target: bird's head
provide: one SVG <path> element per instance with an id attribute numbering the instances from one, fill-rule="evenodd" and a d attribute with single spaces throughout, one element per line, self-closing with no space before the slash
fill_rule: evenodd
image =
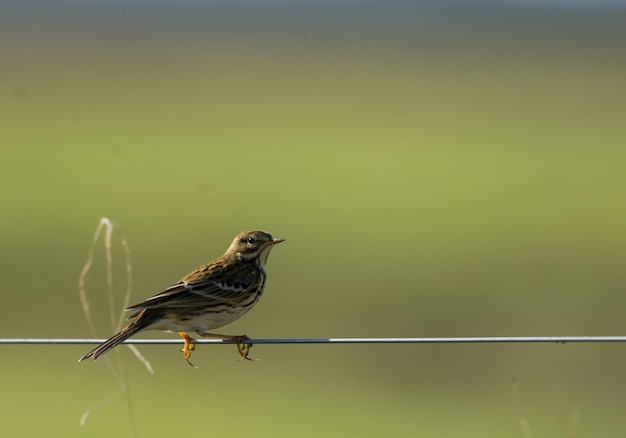
<path id="1" fill-rule="evenodd" d="M 231 255 L 241 260 L 253 260 L 258 258 L 261 266 L 264 266 L 271 248 L 275 245 L 284 241 L 282 238 L 275 238 L 267 232 L 258 230 L 243 232 L 236 236 L 226 253 L 227 255 Z"/>

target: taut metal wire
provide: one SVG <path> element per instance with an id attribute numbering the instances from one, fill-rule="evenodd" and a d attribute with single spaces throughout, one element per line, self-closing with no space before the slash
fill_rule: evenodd
<path id="1" fill-rule="evenodd" d="M 518 337 L 502 336 L 494 336 L 492 337 L 408 337 L 386 338 L 282 338 L 254 339 L 246 340 L 246 343 L 255 344 L 403 344 L 407 343 L 422 344 L 495 343 L 557 343 L 561 344 L 572 343 L 591 343 L 626 342 L 626 336 L 522 336 Z M 0 338 L 0 344 L 100 344 L 106 339 L 44 338 Z M 183 344 L 183 339 L 129 339 L 122 343 L 126 344 L 144 345 L 149 344 Z M 233 344 L 235 341 L 218 339 L 196 339 L 195 344 Z"/>

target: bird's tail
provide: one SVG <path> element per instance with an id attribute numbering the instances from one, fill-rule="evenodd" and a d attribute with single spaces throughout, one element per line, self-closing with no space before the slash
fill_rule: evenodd
<path id="1" fill-rule="evenodd" d="M 114 347 L 135 334 L 149 326 L 153 322 L 153 318 L 147 318 L 145 313 L 147 309 L 145 309 L 139 313 L 136 318 L 119 332 L 107 340 L 79 359 L 80 362 L 89 358 L 93 358 L 94 361 Z"/>

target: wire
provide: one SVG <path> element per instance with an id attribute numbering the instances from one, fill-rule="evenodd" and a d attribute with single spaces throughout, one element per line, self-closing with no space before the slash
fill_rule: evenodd
<path id="1" fill-rule="evenodd" d="M 422 344 L 469 343 L 555 343 L 564 344 L 568 343 L 617 342 L 626 342 L 626 336 L 527 336 L 517 337 L 497 336 L 495 337 L 427 337 L 373 338 L 287 338 L 249 339 L 244 342 L 252 344 L 380 344 L 384 343 L 395 344 L 411 343 Z M 0 338 L 0 344 L 100 344 L 106 339 L 42 338 Z M 183 344 L 183 339 L 129 339 L 122 343 L 139 345 L 154 344 Z M 233 344 L 235 341 L 219 339 L 196 339 L 195 344 Z"/>

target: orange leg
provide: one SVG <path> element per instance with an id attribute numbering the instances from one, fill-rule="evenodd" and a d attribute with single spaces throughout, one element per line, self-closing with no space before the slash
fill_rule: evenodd
<path id="1" fill-rule="evenodd" d="M 205 337 L 218 338 L 230 340 L 235 342 L 237 346 L 238 352 L 240 356 L 240 360 L 257 360 L 248 357 L 250 349 L 252 348 L 253 344 L 243 342 L 251 338 L 246 335 L 237 335 L 239 336 L 217 334 L 209 333 L 205 333 L 200 336 Z"/>
<path id="2" fill-rule="evenodd" d="M 193 343 L 194 339 L 185 332 L 179 332 L 179 334 L 185 341 L 182 351 L 186 361 L 191 365 L 193 366 L 193 365 L 189 360 L 193 350 L 195 349 L 195 344 Z"/>

